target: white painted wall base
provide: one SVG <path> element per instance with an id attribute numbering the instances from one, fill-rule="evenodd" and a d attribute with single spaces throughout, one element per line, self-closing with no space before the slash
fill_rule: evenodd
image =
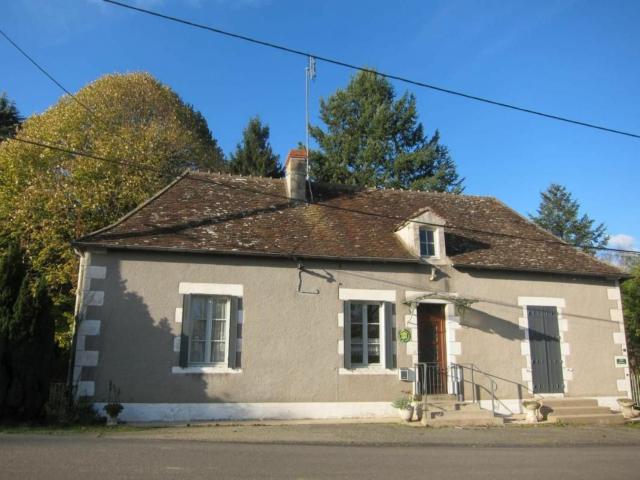
<path id="1" fill-rule="evenodd" d="M 498 414 L 507 416 L 515 414 L 525 413 L 522 404 L 522 400 L 516 399 L 510 399 L 498 400 L 495 401 L 496 411 Z M 596 397 L 576 397 L 574 398 L 596 399 L 599 406 L 607 407 L 616 412 L 620 412 L 620 407 L 617 402 L 618 397 L 608 396 L 600 396 Z M 491 400 L 481 400 L 480 405 L 482 409 L 491 411 Z M 544 394 L 544 398 L 563 398 L 570 399 L 574 397 L 558 396 L 551 394 Z M 539 396 L 534 397 L 537 399 L 542 398 Z"/>
<path id="2" fill-rule="evenodd" d="M 496 399 L 495 404 L 495 408 L 497 413 L 501 415 L 508 416 L 515 414 L 523 413 L 522 400 L 516 399 L 508 399 L 500 400 Z M 490 399 L 488 400 L 480 400 L 480 407 L 485 410 L 492 411 L 492 403 Z"/>
<path id="3" fill-rule="evenodd" d="M 602 396 L 598 397 L 586 397 L 589 398 L 595 398 L 598 402 L 598 406 L 602 406 L 607 407 L 614 411 L 619 412 L 621 411 L 621 406 L 617 403 L 617 399 L 622 397 L 606 396 Z"/>
<path id="4" fill-rule="evenodd" d="M 387 402 L 319 402 L 297 403 L 180 403 L 176 404 L 160 403 L 123 403 L 124 409 L 120 415 L 122 421 L 135 422 L 180 422 L 218 420 L 275 420 L 320 419 L 373 418 L 397 417 L 397 411 Z M 498 414 L 507 416 L 523 413 L 522 400 L 517 399 L 496 400 L 495 407 Z M 599 406 L 606 406 L 615 411 L 621 411 L 615 397 L 602 397 L 581 397 L 597 399 Z M 491 400 L 481 400 L 480 407 L 486 410 L 492 410 Z M 105 403 L 94 403 L 94 409 L 103 415 Z"/>
<path id="5" fill-rule="evenodd" d="M 397 416 L 397 411 L 391 406 L 390 402 L 311 402 L 309 403 L 182 403 L 178 404 L 156 403 L 123 403 L 124 409 L 120 415 L 122 421 L 139 422 L 181 422 L 203 420 L 256 420 L 329 419 L 354 418 L 379 418 Z M 94 408 L 100 413 L 104 412 L 105 403 L 95 403 Z"/>

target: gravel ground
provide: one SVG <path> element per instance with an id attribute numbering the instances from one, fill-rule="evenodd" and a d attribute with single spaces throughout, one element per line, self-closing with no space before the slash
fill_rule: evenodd
<path id="1" fill-rule="evenodd" d="M 179 426 L 125 430 L 102 430 L 96 434 L 116 438 L 140 438 L 174 440 L 186 440 L 229 443 L 327 445 L 399 446 L 420 445 L 498 447 L 541 446 L 640 445 L 640 424 L 620 426 L 558 426 L 554 425 L 522 426 L 513 425 L 501 428 L 454 428 L 432 429 L 410 426 L 397 423 L 359 423 L 337 424 L 309 423 L 283 424 L 276 423 L 262 424 L 237 424 L 222 423 L 205 425 Z"/>

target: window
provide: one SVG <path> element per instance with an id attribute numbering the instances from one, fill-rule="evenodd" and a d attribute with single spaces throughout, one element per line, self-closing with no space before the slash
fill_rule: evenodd
<path id="1" fill-rule="evenodd" d="M 381 305 L 377 303 L 350 302 L 350 341 L 351 363 L 352 367 L 358 367 L 377 366 L 381 365 L 381 330 L 380 313 Z"/>
<path id="2" fill-rule="evenodd" d="M 190 312 L 190 320 L 191 332 L 189 346 L 189 365 L 214 365 L 227 363 L 227 335 L 230 307 L 228 298 L 224 297 L 197 295 L 193 295 L 191 299 Z"/>
<path id="3" fill-rule="evenodd" d="M 434 230 L 426 228 L 420 228 L 419 231 L 420 253 L 420 257 L 432 257 L 436 255 L 435 248 Z"/>

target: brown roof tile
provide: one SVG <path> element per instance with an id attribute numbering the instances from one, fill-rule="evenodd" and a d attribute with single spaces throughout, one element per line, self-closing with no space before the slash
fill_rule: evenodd
<path id="1" fill-rule="evenodd" d="M 292 203 L 287 199 L 284 180 L 197 173 L 192 172 L 183 176 L 147 202 L 114 224 L 77 240 L 77 245 L 125 248 L 207 252 L 232 254 L 338 258 L 360 260 L 401 261 L 418 261 L 403 245 L 394 232 L 398 227 L 427 207 L 446 221 L 446 251 L 454 266 L 618 277 L 623 276 L 619 270 L 575 249 L 530 222 L 494 198 L 487 197 L 393 190 L 360 190 L 344 187 L 314 185 L 314 204 Z"/>

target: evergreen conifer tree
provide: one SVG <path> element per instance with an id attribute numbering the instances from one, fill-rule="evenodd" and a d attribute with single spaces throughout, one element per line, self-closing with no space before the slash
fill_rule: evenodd
<path id="1" fill-rule="evenodd" d="M 446 146 L 441 145 L 438 131 L 431 137 L 425 136 L 423 124 L 418 121 L 416 98 L 407 92 L 397 99 L 393 86 L 387 79 L 371 72 L 361 72 L 354 76 L 346 88 L 338 90 L 326 100 L 321 100 L 320 117 L 326 128 L 314 126 L 309 131 L 319 146 L 319 150 L 311 153 L 311 167 L 314 178 L 321 181 L 356 185 L 366 187 L 387 187 L 417 190 L 461 192 L 463 179 L 458 176 L 455 164 Z"/>
<path id="2" fill-rule="evenodd" d="M 278 162 L 279 156 L 273 153 L 269 140 L 270 131 L 268 125 L 263 125 L 258 116 L 250 119 L 243 133 L 242 141 L 238 144 L 234 153 L 230 155 L 229 169 L 232 173 L 242 175 L 248 175 L 279 178 L 283 176 L 283 171 Z"/>
<path id="3" fill-rule="evenodd" d="M 605 247 L 609 238 L 604 224 L 595 225 L 595 221 L 585 214 L 580 215 L 580 204 L 564 186 L 553 183 L 541 195 L 541 202 L 536 215 L 529 215 L 533 222 L 560 238 L 571 244 L 589 247 Z M 592 254 L 593 250 L 585 249 Z"/>

